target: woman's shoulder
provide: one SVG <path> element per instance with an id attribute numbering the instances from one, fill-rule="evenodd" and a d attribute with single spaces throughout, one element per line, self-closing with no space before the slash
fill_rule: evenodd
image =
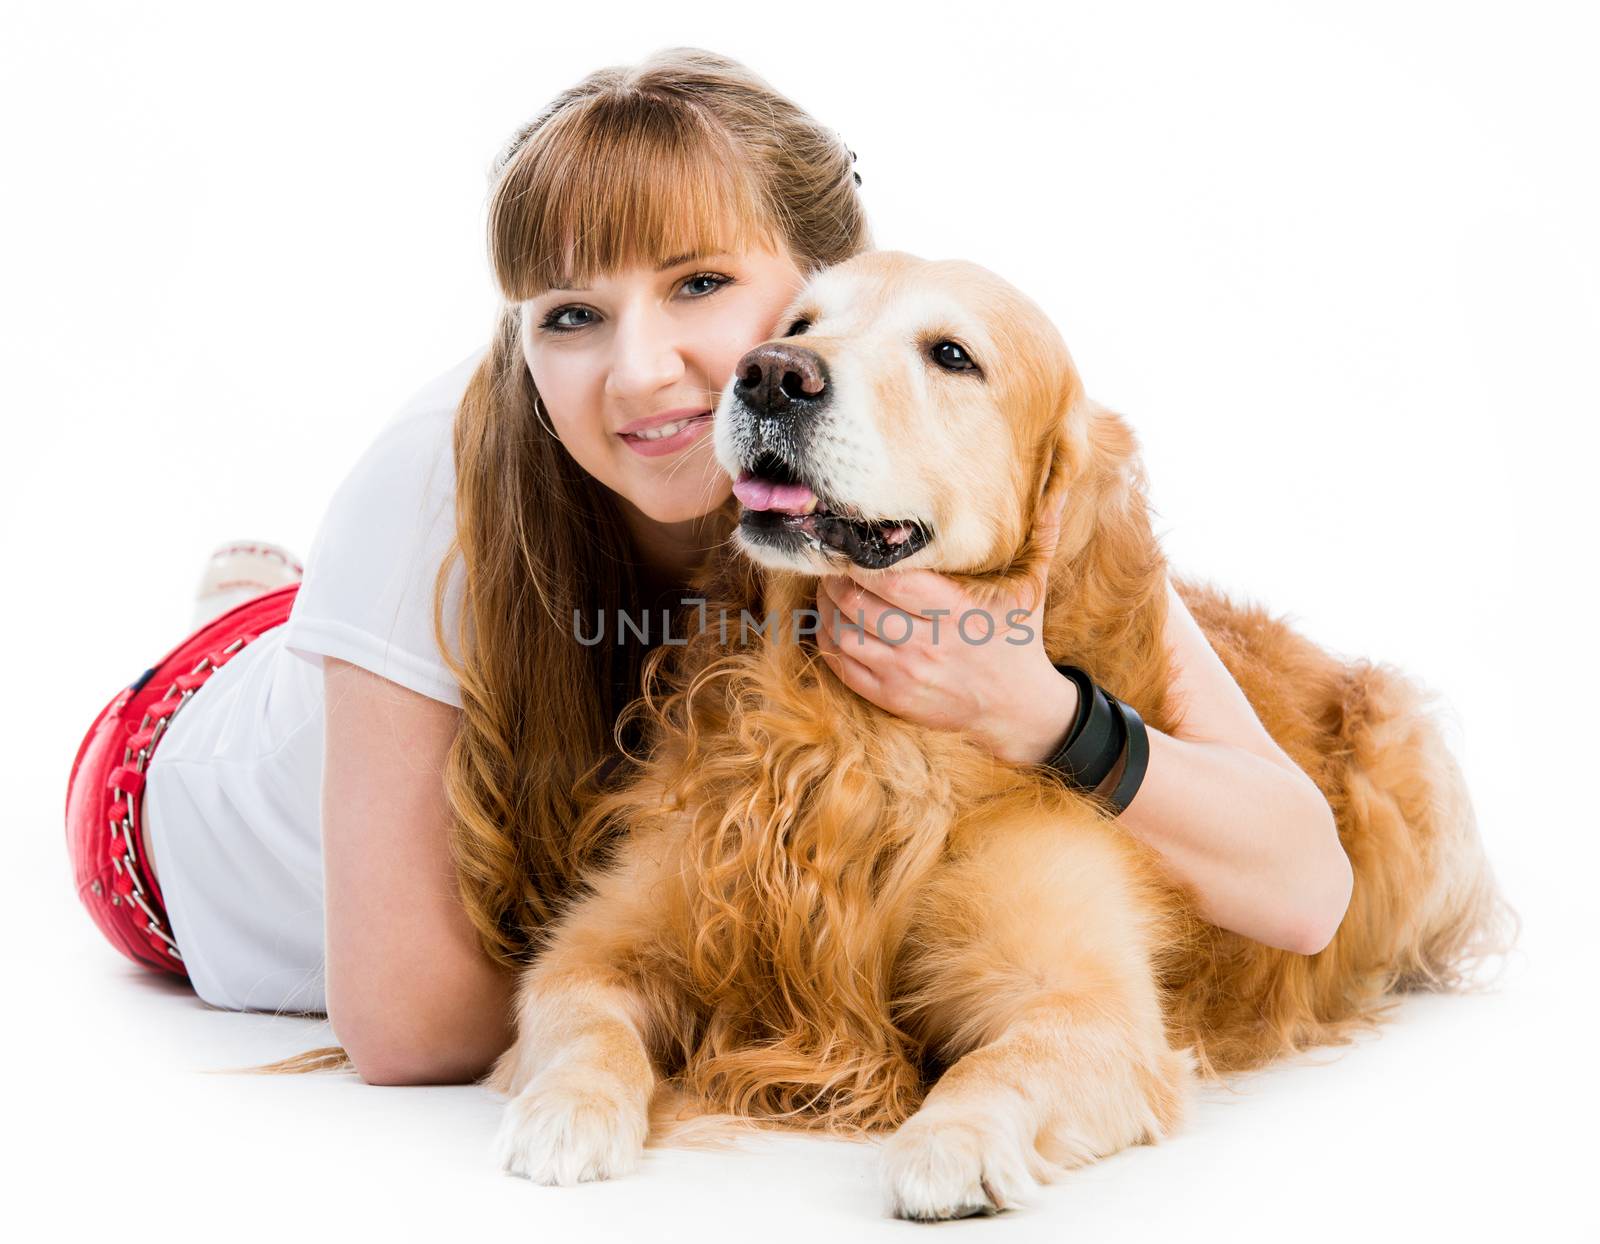
<path id="1" fill-rule="evenodd" d="M 486 351 L 484 346 L 421 386 L 392 414 L 334 492 L 315 535 L 289 620 L 284 647 L 320 664 L 320 657 L 335 656 L 437 699 L 460 704 L 454 678 L 445 667 L 433 631 L 434 585 L 455 533 L 452 426 L 456 409 L 473 373 Z M 459 652 L 451 620 L 461 592 L 459 558 L 453 565 L 444 620 L 453 651 Z"/>

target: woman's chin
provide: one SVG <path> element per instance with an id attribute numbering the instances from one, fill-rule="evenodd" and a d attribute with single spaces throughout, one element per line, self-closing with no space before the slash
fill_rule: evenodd
<path id="1" fill-rule="evenodd" d="M 698 490 L 685 490 L 664 496 L 659 489 L 651 490 L 646 486 L 635 491 L 627 499 L 639 514 L 657 524 L 676 525 L 702 519 L 724 508 L 733 497 L 732 481 L 709 463 L 713 478 L 705 480 Z"/>

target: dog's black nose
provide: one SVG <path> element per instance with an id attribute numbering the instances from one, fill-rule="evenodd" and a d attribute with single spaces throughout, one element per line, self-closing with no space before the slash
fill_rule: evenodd
<path id="1" fill-rule="evenodd" d="M 829 391 L 826 365 L 820 355 L 796 344 L 781 341 L 765 343 L 749 351 L 740 361 L 736 369 L 736 392 L 748 408 L 762 414 L 799 416 L 812 413 L 826 402 Z"/>

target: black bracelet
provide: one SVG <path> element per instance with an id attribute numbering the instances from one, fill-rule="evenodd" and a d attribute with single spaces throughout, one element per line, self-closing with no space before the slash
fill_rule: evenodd
<path id="1" fill-rule="evenodd" d="M 1065 739 L 1051 758 L 1042 763 L 1053 767 L 1052 762 L 1066 751 L 1078 738 L 1088 721 L 1093 703 L 1094 686 L 1087 673 L 1078 667 L 1067 665 L 1054 665 L 1055 669 L 1074 683 L 1077 689 L 1074 719 Z"/>
<path id="2" fill-rule="evenodd" d="M 1093 683 L 1086 672 L 1075 666 L 1058 664 L 1053 667 L 1076 684 L 1079 698 L 1078 710 L 1066 740 L 1056 752 L 1042 763 L 1061 774 L 1074 788 L 1091 791 L 1103 781 L 1114 767 L 1122 749 L 1123 724 L 1109 696 Z"/>
<path id="3" fill-rule="evenodd" d="M 1113 704 L 1122 723 L 1124 766 L 1115 788 L 1106 798 L 1112 809 L 1113 815 L 1119 815 L 1131 802 L 1140 787 L 1147 770 L 1150 751 L 1147 729 L 1141 717 L 1131 705 L 1111 697 Z"/>
<path id="4" fill-rule="evenodd" d="M 1130 804 L 1141 785 L 1148 768 L 1149 744 L 1147 729 L 1136 709 L 1095 685 L 1084 669 L 1059 663 L 1053 668 L 1073 681 L 1078 691 L 1077 711 L 1065 742 L 1043 764 L 1061 774 L 1073 788 L 1091 793 L 1105 781 L 1121 758 L 1123 768 L 1112 791 L 1102 797 L 1117 816 Z"/>

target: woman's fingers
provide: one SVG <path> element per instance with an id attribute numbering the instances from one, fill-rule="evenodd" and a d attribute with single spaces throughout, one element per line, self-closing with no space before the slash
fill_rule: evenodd
<path id="1" fill-rule="evenodd" d="M 826 576 L 819 579 L 817 601 L 823 627 L 830 628 L 837 645 L 856 654 L 858 658 L 870 662 L 883 656 L 882 648 L 907 643 L 918 619 L 866 588 L 843 576 Z"/>
<path id="2" fill-rule="evenodd" d="M 816 646 L 819 653 L 844 683 L 858 694 L 878 704 L 882 693 L 882 681 L 875 671 L 857 656 L 843 650 L 834 635 L 833 628 L 828 621 L 828 615 L 833 612 L 831 604 L 825 604 L 819 588 L 819 611 L 824 617 L 816 636 Z M 868 637 L 869 642 L 881 643 Z"/>

